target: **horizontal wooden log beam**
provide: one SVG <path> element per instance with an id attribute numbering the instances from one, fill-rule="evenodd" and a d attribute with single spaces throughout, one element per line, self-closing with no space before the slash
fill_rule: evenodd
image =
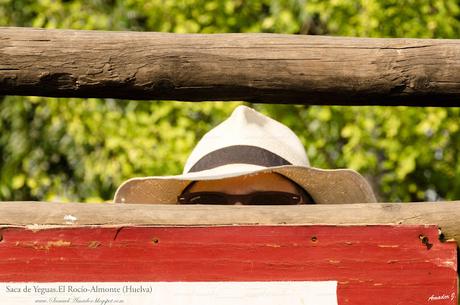
<path id="1" fill-rule="evenodd" d="M 165 33 L 52 30 L 24 28 L 0 28 L 0 95 L 26 95 L 60 97 L 92 97 L 153 100 L 157 99 L 194 101 L 217 100 L 244 100 L 252 102 L 314 104 L 444 106 L 460 106 L 460 40 L 408 39 L 385 39 L 266 34 L 177 34 Z"/>
<path id="2" fill-rule="evenodd" d="M 209 225 L 252 225 L 256 224 L 273 225 L 370 225 L 382 224 L 395 225 L 401 224 L 414 225 L 438 225 L 441 229 L 446 238 L 454 238 L 458 243 L 460 239 L 460 200 L 451 202 L 421 203 L 389 203 L 367 204 L 329 205 L 267 206 L 251 206 L 157 205 L 127 204 L 94 204 L 72 203 L 18 202 L 0 202 L 0 226 L 26 226 L 39 229 L 50 226 L 120 226 L 129 225 L 142 226 L 171 225 L 186 226 Z"/>

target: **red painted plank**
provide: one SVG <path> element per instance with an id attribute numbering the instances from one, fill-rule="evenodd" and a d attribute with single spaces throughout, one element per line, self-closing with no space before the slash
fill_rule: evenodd
<path id="1" fill-rule="evenodd" d="M 67 281 L 71 282 L 88 281 L 108 282 L 113 281 L 247 281 L 338 280 L 338 294 L 339 304 L 368 304 L 377 300 L 379 304 L 457 304 L 457 248 L 455 243 L 443 243 L 438 240 L 438 230 L 435 226 L 223 226 L 219 227 L 170 227 L 70 228 L 48 229 L 35 231 L 19 228 L 3 228 L 0 232 L 4 239 L 0 243 L 0 282 L 50 282 Z M 449 295 L 449 299 L 434 300 L 434 297 Z"/>

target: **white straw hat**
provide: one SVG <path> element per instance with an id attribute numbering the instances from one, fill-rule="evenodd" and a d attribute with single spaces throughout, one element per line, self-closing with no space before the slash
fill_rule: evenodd
<path id="1" fill-rule="evenodd" d="M 176 204 L 178 196 L 191 181 L 212 180 L 255 174 L 271 172 L 280 174 L 295 182 L 306 190 L 317 204 L 365 203 L 377 201 L 371 188 L 365 179 L 357 172 L 347 169 L 339 169 L 327 170 L 311 167 L 304 148 L 298 137 L 286 126 L 246 106 L 238 106 L 229 118 L 211 130 L 201 139 L 192 152 L 187 161 L 182 175 L 170 176 L 156 176 L 130 179 L 122 184 L 116 192 L 114 201 L 121 203 L 139 203 Z"/>

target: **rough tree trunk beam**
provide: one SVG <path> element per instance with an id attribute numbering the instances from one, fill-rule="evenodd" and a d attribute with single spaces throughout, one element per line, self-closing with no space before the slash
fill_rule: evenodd
<path id="1" fill-rule="evenodd" d="M 243 100 L 254 102 L 313 104 L 443 106 L 460 106 L 460 40 L 406 39 L 381 39 L 265 34 L 180 34 L 133 32 L 115 32 L 35 29 L 27 28 L 0 28 L 0 95 L 26 95 L 60 97 L 93 97 L 135 99 L 156 99 L 194 101 L 217 100 Z"/>
<path id="2" fill-rule="evenodd" d="M 379 224 L 400 225 L 438 225 L 441 229 L 446 238 L 453 238 L 460 243 L 460 200 L 451 202 L 421 203 L 389 203 L 367 204 L 327 205 L 269 206 L 251 206 L 159 205 L 127 204 L 94 204 L 72 203 L 16 202 L 0 202 L 0 227 L 17 226 L 25 226 L 38 229 L 53 226 L 92 226 L 96 225 L 117 227 L 125 225 L 143 226 L 170 225 L 186 226 L 207 225 L 231 225 L 235 224 L 246 225 L 260 224 L 265 225 L 374 225 Z"/>

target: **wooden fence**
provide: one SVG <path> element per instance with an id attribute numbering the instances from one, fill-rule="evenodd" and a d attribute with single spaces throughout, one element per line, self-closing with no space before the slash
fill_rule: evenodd
<path id="1" fill-rule="evenodd" d="M 124 204 L 45 203 L 33 202 L 4 202 L 0 204 L 0 226 L 21 226 L 34 228 L 85 226 L 112 226 L 135 225 L 144 226 L 153 225 L 198 226 L 247 225 L 416 225 L 437 224 L 442 230 L 442 239 L 453 239 L 460 242 L 460 202 L 455 200 L 450 202 L 422 203 L 395 203 L 328 205 L 270 206 L 203 206 Z"/>
<path id="2" fill-rule="evenodd" d="M 213 100 L 244 100 L 253 102 L 274 103 L 369 105 L 459 106 L 460 92 L 460 40 L 412 39 L 383 39 L 264 34 L 215 34 L 211 35 L 187 34 L 53 30 L 22 28 L 0 28 L 0 95 L 28 95 L 58 97 L 98 97 L 151 100 L 157 99 L 194 101 Z"/>
<path id="3" fill-rule="evenodd" d="M 283 206 L 216 206 L 15 202 L 0 202 L 0 298 L 23 305 L 22 300 L 54 304 L 64 292 L 76 296 L 72 304 L 79 303 L 84 289 L 91 287 L 84 281 L 117 282 L 111 289 L 127 289 L 129 293 L 164 292 L 158 281 L 179 281 L 176 289 L 184 289 L 183 281 L 244 281 L 282 281 L 316 280 L 323 281 L 335 280 L 330 304 L 426 304 L 455 304 L 458 299 L 457 257 L 456 248 L 460 239 L 460 200 L 450 202 Z M 56 97 L 97 97 L 154 100 L 163 99 L 195 101 L 212 100 L 244 100 L 253 102 L 276 103 L 365 105 L 460 106 L 460 40 L 382 39 L 260 34 L 220 34 L 214 35 L 56 30 L 21 28 L 0 28 L 0 95 L 30 95 Z M 119 294 L 118 300 L 130 305 L 149 300 Z M 120 283 L 124 281 L 155 281 L 148 286 L 132 287 Z M 58 282 L 82 282 L 77 286 L 47 283 Z M 27 282 L 36 282 L 34 294 L 28 290 Z M 217 292 L 207 304 L 217 304 Z M 251 292 L 245 289 L 244 303 Z M 87 298 L 93 303 L 110 303 Z"/>
<path id="4" fill-rule="evenodd" d="M 53 30 L 25 28 L 0 28 L 0 94 L 72 97 L 102 97 L 140 99 L 209 100 L 246 100 L 256 102 L 363 105 L 460 106 L 460 41 L 437 39 L 385 39 L 266 34 L 187 34 Z M 264 212 L 246 213 L 258 209 L 241 210 L 235 207 L 224 213 L 231 223 L 292 223 L 313 224 L 326 223 L 367 224 L 434 223 L 441 226 L 445 235 L 460 240 L 460 202 L 455 202 L 441 203 L 298 207 L 303 212 L 287 214 L 290 209 L 273 207 Z M 33 203 L 33 212 L 12 217 L 15 213 L 14 203 L 0 205 L 0 224 L 49 224 L 46 219 L 52 219 L 59 225 L 63 222 L 48 216 L 66 209 L 81 213 L 96 208 L 95 215 L 103 215 L 112 208 L 87 206 L 83 209 L 67 204 L 57 208 L 41 203 Z M 143 215 L 154 217 L 140 219 L 134 214 L 117 223 L 132 222 L 159 224 L 176 224 L 179 218 L 173 218 L 184 208 L 179 206 L 163 207 L 143 206 Z M 187 207 L 197 217 L 182 219 L 182 224 L 221 224 L 225 221 L 204 208 Z M 162 218 L 156 218 L 152 215 L 174 210 Z M 113 209 L 130 210 L 129 205 L 122 205 Z M 112 210 L 106 218 L 118 219 Z M 267 213 L 278 218 L 269 220 Z M 84 224 L 91 224 L 91 216 Z M 151 209 L 157 212 L 144 213 Z"/>

